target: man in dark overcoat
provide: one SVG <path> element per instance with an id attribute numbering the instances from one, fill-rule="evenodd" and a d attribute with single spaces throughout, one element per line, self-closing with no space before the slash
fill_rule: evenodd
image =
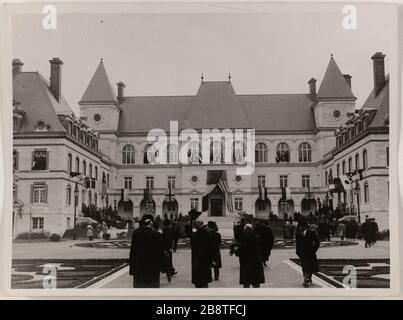
<path id="1" fill-rule="evenodd" d="M 129 264 L 129 272 L 133 277 L 133 288 L 160 288 L 160 273 L 162 269 L 164 248 L 161 235 L 153 229 L 153 216 L 147 214 L 142 217 L 141 226 L 133 232 L 130 251 Z"/>
<path id="2" fill-rule="evenodd" d="M 245 224 L 243 233 L 239 244 L 234 251 L 235 255 L 239 257 L 240 267 L 240 274 L 239 283 L 245 288 L 259 288 L 262 283 L 265 283 L 264 269 L 263 264 L 263 259 L 261 253 L 261 246 L 262 246 L 260 237 L 254 232 L 251 224 Z"/>
<path id="3" fill-rule="evenodd" d="M 219 280 L 219 269 L 222 268 L 221 249 L 220 251 L 221 247 L 222 238 L 220 233 L 219 232 L 217 224 L 213 221 L 209 221 L 207 225 L 208 228 L 210 232 L 211 238 L 212 236 L 213 252 L 213 260 L 214 264 L 213 268 L 214 272 L 214 278 L 216 281 Z"/>
<path id="4" fill-rule="evenodd" d="M 315 232 L 310 230 L 308 224 L 305 220 L 301 220 L 297 229 L 296 242 L 296 253 L 301 261 L 304 280 L 303 287 L 309 287 L 312 283 L 312 277 L 313 273 L 318 272 L 319 268 L 318 262 L 316 254 L 320 244 L 319 238 Z"/>
<path id="5" fill-rule="evenodd" d="M 268 262 L 274 243 L 274 235 L 271 228 L 266 221 L 261 221 L 256 225 L 255 230 L 256 234 L 260 237 L 261 241 L 261 254 L 263 261 L 264 266 L 266 266 Z"/>
<path id="6" fill-rule="evenodd" d="M 191 280 L 196 288 L 208 288 L 208 284 L 212 281 L 212 276 L 211 269 L 214 265 L 213 258 L 213 247 L 212 240 L 206 225 L 204 225 L 202 221 L 192 219 L 190 223 L 185 226 L 186 234 L 190 238 L 191 252 Z"/>

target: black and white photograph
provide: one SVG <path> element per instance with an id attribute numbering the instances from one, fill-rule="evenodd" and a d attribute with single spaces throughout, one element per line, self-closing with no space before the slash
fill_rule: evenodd
<path id="1" fill-rule="evenodd" d="M 137 4 L 133 3 L 48 3 L 15 3 L 7 5 L 9 50 L 5 73 L 9 75 L 10 93 L 6 107 L 12 145 L 4 151 L 13 156 L 5 167 L 9 180 L 4 187 L 11 200 L 4 202 L 10 250 L 9 275 L 10 292 L 62 294 L 64 289 L 75 289 L 78 294 L 106 293 L 119 289 L 127 295 L 139 295 L 148 288 L 158 289 L 161 296 L 170 289 L 191 289 L 191 295 L 214 294 L 225 288 L 244 296 L 250 292 L 275 295 L 277 291 L 306 295 L 327 294 L 357 294 L 368 289 L 387 294 L 400 279 L 393 264 L 398 268 L 391 233 L 397 231 L 397 212 L 390 209 L 391 197 L 397 197 L 396 147 L 390 142 L 390 127 L 397 125 L 395 92 L 390 87 L 399 72 L 396 63 L 397 7 L 385 4 L 303 3 L 294 4 L 250 3 Z"/>

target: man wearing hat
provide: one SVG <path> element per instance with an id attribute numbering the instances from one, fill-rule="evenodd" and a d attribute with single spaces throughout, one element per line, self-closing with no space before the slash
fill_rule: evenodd
<path id="1" fill-rule="evenodd" d="M 219 269 L 222 268 L 222 262 L 220 249 L 222 240 L 221 235 L 218 231 L 218 227 L 216 222 L 210 220 L 207 224 L 207 228 L 209 229 L 212 240 L 213 246 L 213 260 L 215 264 L 213 267 L 214 273 L 214 279 L 215 281 L 219 280 Z"/>
<path id="2" fill-rule="evenodd" d="M 208 283 L 212 282 L 212 277 L 211 268 L 216 264 L 213 260 L 213 245 L 210 233 L 206 226 L 199 219 L 201 212 L 197 212 L 193 209 L 188 213 L 191 219 L 189 224 L 185 226 L 186 234 L 190 238 L 191 252 L 191 260 L 192 282 L 196 288 L 208 288 Z"/>
<path id="3" fill-rule="evenodd" d="M 154 220 L 153 216 L 149 214 L 145 214 L 142 218 L 138 229 L 133 232 L 131 244 L 129 261 L 130 267 L 129 272 L 133 277 L 133 288 L 160 288 L 160 274 L 163 265 L 164 249 L 161 234 L 160 234 L 154 230 L 153 225 Z"/>

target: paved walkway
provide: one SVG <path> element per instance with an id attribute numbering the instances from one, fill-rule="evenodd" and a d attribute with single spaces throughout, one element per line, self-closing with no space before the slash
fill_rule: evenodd
<path id="1" fill-rule="evenodd" d="M 86 248 L 74 246 L 73 241 L 54 243 L 49 242 L 37 243 L 21 243 L 13 245 L 13 259 L 19 259 L 110 259 L 127 258 L 129 253 L 129 249 Z M 300 273 L 300 268 L 288 260 L 291 258 L 296 258 L 295 249 L 285 249 L 283 250 L 273 250 L 270 259 L 269 265 L 265 270 L 266 283 L 262 287 L 281 288 L 302 287 L 302 277 Z M 389 242 L 381 241 L 371 248 L 365 248 L 361 241 L 358 245 L 338 247 L 320 248 L 318 255 L 318 259 L 346 259 L 351 258 L 358 259 L 363 258 L 389 258 Z M 191 281 L 190 262 L 190 250 L 178 250 L 174 255 L 174 265 L 178 272 L 171 283 L 168 283 L 164 274 L 161 275 L 161 288 L 188 288 L 192 287 Z M 237 257 L 229 256 L 228 250 L 222 250 L 223 267 L 220 271 L 221 273 L 220 280 L 210 284 L 210 287 L 240 287 L 239 282 L 239 262 Z M 94 285 L 94 287 L 111 288 L 132 288 L 132 279 L 128 272 L 127 267 Z M 320 287 L 328 285 L 317 278 L 315 286 Z"/>

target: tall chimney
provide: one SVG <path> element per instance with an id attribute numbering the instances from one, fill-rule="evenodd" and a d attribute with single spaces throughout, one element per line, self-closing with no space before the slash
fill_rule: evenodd
<path id="1" fill-rule="evenodd" d="M 17 58 L 18 59 L 13 59 L 12 63 L 12 67 L 13 75 L 14 77 L 14 75 L 19 73 L 22 72 L 22 67 L 24 64 L 21 60 Z"/>
<path id="2" fill-rule="evenodd" d="M 351 80 L 352 76 L 349 74 L 345 74 L 343 75 L 350 89 L 351 89 Z"/>
<path id="3" fill-rule="evenodd" d="M 310 96 L 312 101 L 316 100 L 316 79 L 312 78 L 308 81 L 309 86 L 309 90 Z"/>
<path id="4" fill-rule="evenodd" d="M 117 98 L 119 104 L 122 104 L 123 102 L 124 96 L 124 92 L 125 84 L 121 81 L 117 83 L 117 87 L 118 91 Z"/>
<path id="5" fill-rule="evenodd" d="M 60 102 L 61 96 L 61 80 L 62 76 L 61 71 L 61 66 L 63 65 L 63 61 L 56 57 L 51 60 L 49 60 L 51 66 L 50 73 L 50 89 L 53 95 L 58 102 Z"/>
<path id="6" fill-rule="evenodd" d="M 378 95 L 385 83 L 385 76 L 384 59 L 385 55 L 380 52 L 376 52 L 371 58 L 373 61 L 374 84 L 374 90 L 375 96 Z"/>

